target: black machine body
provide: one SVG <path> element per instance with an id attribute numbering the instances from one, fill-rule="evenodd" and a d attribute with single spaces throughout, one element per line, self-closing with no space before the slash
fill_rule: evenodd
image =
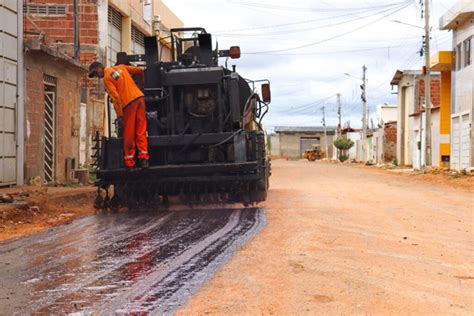
<path id="1" fill-rule="evenodd" d="M 146 105 L 148 142 L 150 158 L 149 169 L 126 169 L 123 160 L 123 141 L 120 131 L 112 132 L 111 107 L 109 103 L 109 134 L 96 137 L 96 150 L 97 186 L 106 194 L 98 200 L 109 200 L 109 188 L 114 187 L 111 205 L 123 204 L 140 206 L 144 203 L 166 202 L 170 196 L 183 196 L 222 202 L 241 202 L 249 204 L 265 200 L 269 184 L 270 161 L 266 145 L 266 136 L 261 124 L 270 102 L 270 88 L 268 80 L 262 80 L 261 95 L 257 94 L 256 83 L 261 81 L 251 81 L 243 78 L 234 70 L 218 64 L 219 58 L 240 58 L 240 50 L 237 46 L 227 50 L 213 50 L 211 35 L 202 28 L 171 29 L 171 37 L 167 43 L 171 46 L 171 61 L 161 62 L 161 45 L 154 36 L 145 38 L 145 55 L 130 55 L 118 53 L 117 64 L 134 64 L 144 67 L 145 83 L 143 89 Z"/>

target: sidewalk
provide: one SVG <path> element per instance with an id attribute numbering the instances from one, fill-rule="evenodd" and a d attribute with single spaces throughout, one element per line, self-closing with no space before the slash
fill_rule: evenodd
<path id="1" fill-rule="evenodd" d="M 315 162 L 316 163 L 338 164 L 349 167 L 364 169 L 369 169 L 384 174 L 391 175 L 395 177 L 404 177 L 421 182 L 436 184 L 455 189 L 459 189 L 471 192 L 474 192 L 474 174 L 465 174 L 444 169 L 434 167 L 427 171 L 416 170 L 408 167 L 391 167 L 387 165 L 368 165 L 358 162 L 346 162 L 342 163 L 337 161 L 326 161 L 320 160 Z"/>
<path id="2" fill-rule="evenodd" d="M 76 218 L 92 214 L 94 214 L 93 201 L 95 196 L 96 188 L 92 186 L 71 187 L 21 186 L 22 187 L 0 188 L 0 240 L 3 240 L 24 235 L 40 230 L 44 228 L 66 223 Z"/>

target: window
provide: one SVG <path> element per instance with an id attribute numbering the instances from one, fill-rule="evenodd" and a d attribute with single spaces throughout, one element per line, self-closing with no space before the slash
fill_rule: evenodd
<path id="1" fill-rule="evenodd" d="M 472 37 L 463 42 L 464 52 L 464 65 L 462 66 L 466 67 L 472 64 Z"/>
<path id="2" fill-rule="evenodd" d="M 67 5 L 56 5 L 36 4 L 25 4 L 23 8 L 25 14 L 30 15 L 37 15 L 58 16 L 62 16 L 67 14 Z"/>
<path id="3" fill-rule="evenodd" d="M 145 48 L 144 39 L 145 35 L 141 32 L 134 26 L 132 26 L 131 34 L 132 40 L 132 54 L 144 54 L 145 52 Z"/>
<path id="4" fill-rule="evenodd" d="M 108 35 L 109 39 L 108 52 L 108 65 L 111 66 L 115 65 L 116 61 L 116 54 L 122 50 L 122 15 L 116 10 L 109 6 L 108 11 Z"/>
<path id="5" fill-rule="evenodd" d="M 460 44 L 459 43 L 456 47 L 455 53 L 456 55 L 456 70 L 460 70 L 461 68 L 462 62 L 461 64 L 462 50 L 462 45 Z"/>

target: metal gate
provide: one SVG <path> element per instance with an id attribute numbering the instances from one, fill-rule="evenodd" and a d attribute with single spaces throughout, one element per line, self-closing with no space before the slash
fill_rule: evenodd
<path id="1" fill-rule="evenodd" d="M 452 115 L 452 119 L 451 150 L 451 168 L 455 170 L 461 170 L 470 167 L 470 154 L 471 150 L 470 145 L 470 116 L 468 112 L 464 113 L 456 114 Z"/>
<path id="2" fill-rule="evenodd" d="M 55 135 L 56 101 L 56 78 L 44 74 L 44 94 L 45 100 L 44 143 L 44 178 L 46 182 L 53 182 L 55 179 Z"/>
<path id="3" fill-rule="evenodd" d="M 18 5 L 17 1 L 0 1 L 0 186 L 17 184 L 17 127 L 16 123 L 18 107 L 17 95 L 18 77 L 18 61 L 21 53 L 18 49 L 19 33 L 18 35 L 19 28 Z"/>

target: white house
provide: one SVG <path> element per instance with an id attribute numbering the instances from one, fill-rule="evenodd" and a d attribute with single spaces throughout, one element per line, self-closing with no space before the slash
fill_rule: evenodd
<path id="1" fill-rule="evenodd" d="M 451 168 L 457 170 L 473 168 L 474 164 L 474 139 L 473 135 L 474 115 L 474 68 L 473 64 L 474 60 L 472 51 L 474 31 L 474 0 L 462 0 L 457 2 L 455 6 L 446 12 L 440 19 L 440 29 L 452 31 L 453 37 L 453 51 L 455 59 L 455 64 L 452 71 L 451 100 Z"/>

